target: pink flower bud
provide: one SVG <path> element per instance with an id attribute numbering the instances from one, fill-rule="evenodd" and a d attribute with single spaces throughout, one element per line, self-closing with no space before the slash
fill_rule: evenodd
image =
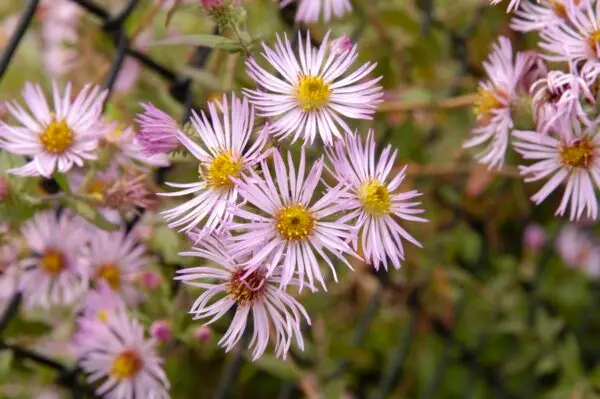
<path id="1" fill-rule="evenodd" d="M 346 35 L 344 35 L 330 42 L 330 49 L 332 53 L 337 54 L 341 54 L 351 49 L 354 45 L 353 41 Z"/>
<path id="2" fill-rule="evenodd" d="M 201 4 L 206 8 L 209 9 L 216 8 L 222 5 L 223 4 L 223 0 L 201 0 Z"/>
<path id="3" fill-rule="evenodd" d="M 152 322 L 154 323 L 151 326 L 151 336 L 160 342 L 164 343 L 170 341 L 172 337 L 172 329 L 169 322 L 165 320 L 160 320 Z"/>
<path id="4" fill-rule="evenodd" d="M 525 247 L 529 250 L 534 252 L 538 251 L 542 248 L 545 243 L 546 239 L 546 234 L 543 228 L 536 224 L 529 224 L 525 229 L 523 236 L 523 242 Z"/>
<path id="5" fill-rule="evenodd" d="M 197 328 L 194 332 L 194 337 L 198 343 L 205 343 L 211 339 L 212 337 L 212 330 L 210 327 L 206 326 L 202 326 Z"/>
<path id="6" fill-rule="evenodd" d="M 152 291 L 158 288 L 162 281 L 162 279 L 160 275 L 156 272 L 152 271 L 144 271 L 141 275 L 141 276 L 140 280 L 143 287 L 147 289 Z"/>

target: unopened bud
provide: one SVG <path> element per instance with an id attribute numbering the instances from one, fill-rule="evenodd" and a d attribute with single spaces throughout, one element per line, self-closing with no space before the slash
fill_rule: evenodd
<path id="1" fill-rule="evenodd" d="M 197 328 L 194 332 L 194 337 L 198 343 L 205 343 L 209 341 L 212 337 L 212 330 L 210 327 L 206 326 L 202 326 Z"/>
<path id="2" fill-rule="evenodd" d="M 151 336 L 160 342 L 165 343 L 171 340 L 172 336 L 172 329 L 169 322 L 165 320 L 160 320 L 158 321 L 154 321 L 151 326 L 150 333 L 151 331 Z"/>
<path id="3" fill-rule="evenodd" d="M 351 49 L 354 45 L 353 41 L 346 35 L 344 35 L 330 42 L 330 51 L 335 54 L 342 54 Z"/>
<path id="4" fill-rule="evenodd" d="M 533 252 L 537 252 L 542 248 L 545 243 L 546 239 L 546 234 L 543 228 L 536 224 L 529 224 L 525 229 L 523 236 L 523 243 L 525 247 L 529 250 Z"/>
<path id="5" fill-rule="evenodd" d="M 152 291 L 157 289 L 160 285 L 162 281 L 161 276 L 157 272 L 153 271 L 145 271 L 141 274 L 140 281 L 142 286 L 148 290 Z"/>

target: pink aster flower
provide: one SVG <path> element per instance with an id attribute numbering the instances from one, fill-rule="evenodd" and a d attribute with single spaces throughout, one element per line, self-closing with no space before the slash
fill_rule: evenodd
<path id="1" fill-rule="evenodd" d="M 536 204 L 540 204 L 561 184 L 566 182 L 566 188 L 556 214 L 563 216 L 569 207 L 570 220 L 579 220 L 584 214 L 589 218 L 596 220 L 598 212 L 598 206 L 594 187 L 600 187 L 600 137 L 596 134 L 594 129 L 584 131 L 579 124 L 563 123 L 559 137 L 544 135 L 534 131 L 514 131 L 513 135 L 518 140 L 514 144 L 515 149 L 526 159 L 536 160 L 531 166 L 520 166 L 521 173 L 525 178 L 526 183 L 549 178 L 542 188 L 531 198 Z"/>
<path id="2" fill-rule="evenodd" d="M 210 266 L 196 267 L 179 270 L 176 278 L 191 286 L 206 290 L 195 301 L 190 311 L 196 319 L 210 318 L 207 324 L 213 323 L 235 306 L 235 314 L 227 331 L 218 343 L 227 351 L 231 350 L 244 334 L 249 316 L 252 316 L 253 329 L 250 344 L 253 360 L 259 359 L 265 351 L 272 333 L 271 326 L 275 334 L 275 352 L 277 357 L 285 358 L 293 338 L 300 348 L 304 347 L 300 326 L 303 318 L 310 325 L 310 318 L 302 305 L 285 291 L 280 289 L 281 279 L 278 269 L 269 276 L 265 267 L 261 266 L 249 272 L 244 268 L 248 257 L 239 255 L 238 251 L 230 249 L 223 241 L 212 236 L 202 241 L 201 245 L 181 255 L 201 257 L 215 263 L 218 267 Z M 289 284 L 298 285 L 297 279 L 290 279 Z"/>
<path id="3" fill-rule="evenodd" d="M 319 281 L 325 290 L 325 285 L 317 257 L 318 255 L 329 266 L 336 282 L 337 275 L 330 256 L 327 251 L 351 268 L 345 256 L 349 254 L 357 256 L 348 245 L 348 241 L 354 238 L 356 233 L 352 227 L 342 221 L 326 218 L 337 211 L 337 201 L 344 192 L 338 187 L 329 190 L 323 194 L 319 193 L 317 201 L 313 200 L 316 188 L 320 181 L 323 167 L 322 157 L 309 168 L 309 174 L 305 177 L 306 162 L 303 150 L 298 169 L 294 166 L 291 154 L 288 151 L 288 167 L 278 151 L 274 151 L 275 182 L 266 161 L 261 162 L 264 179 L 251 169 L 251 178 L 243 182 L 238 180 L 238 186 L 241 196 L 257 210 L 246 207 L 233 208 L 232 213 L 240 218 L 240 222 L 231 224 L 230 228 L 241 233 L 233 237 L 232 252 L 251 256 L 247 266 L 250 273 L 266 266 L 269 275 L 281 266 L 281 285 L 285 286 L 292 281 L 293 276 L 298 273 L 301 289 L 307 277 L 309 287 L 314 290 L 314 280 Z"/>
<path id="4" fill-rule="evenodd" d="M 0 246 L 0 300 L 4 300 L 13 296 L 17 292 L 19 275 L 19 269 L 17 264 L 18 256 L 18 252 L 15 246 L 10 244 L 5 244 Z"/>
<path id="5" fill-rule="evenodd" d="M 240 100 L 233 94 L 229 104 L 225 95 L 222 102 L 209 103 L 210 120 L 203 111 L 200 117 L 193 112 L 191 121 L 198 134 L 194 141 L 180 131 L 177 136 L 182 145 L 200 162 L 199 169 L 200 181 L 184 184 L 166 183 L 171 186 L 184 189 L 173 193 L 161 194 L 168 196 L 184 196 L 195 193 L 194 198 L 163 213 L 171 228 L 183 226 L 182 230 L 188 232 L 202 223 L 207 232 L 216 228 L 222 221 L 232 219 L 226 212 L 227 207 L 237 201 L 238 191 L 232 179 L 240 176 L 264 157 L 264 148 L 269 134 L 266 125 L 252 144 L 250 142 L 254 124 L 254 109 L 245 98 Z"/>
<path id="6" fill-rule="evenodd" d="M 68 0 L 44 0 L 40 3 L 43 10 L 41 29 L 43 46 L 42 57 L 47 71 L 54 77 L 61 77 L 73 69 L 77 62 L 79 54 L 77 50 L 73 48 L 79 37 L 78 28 L 82 11 L 78 5 Z"/>
<path id="7" fill-rule="evenodd" d="M 108 315 L 114 312 L 126 310 L 126 306 L 118 295 L 117 296 L 109 284 L 105 281 L 100 281 L 95 285 L 94 289 L 89 290 L 83 301 L 80 311 L 83 318 L 93 322 L 99 321 L 104 322 L 107 320 Z"/>
<path id="8" fill-rule="evenodd" d="M 363 81 L 376 67 L 376 63 L 367 63 L 351 73 L 346 74 L 358 57 L 356 44 L 352 49 L 340 54 L 328 51 L 329 31 L 318 50 L 310 44 L 310 35 L 307 31 L 306 41 L 299 35 L 298 58 L 294 53 L 286 35 L 282 43 L 278 35 L 274 51 L 263 43 L 263 56 L 275 70 L 277 74 L 270 73 L 259 65 L 253 57 L 246 62 L 248 74 L 260 85 L 260 90 L 243 90 L 264 117 L 275 118 L 271 126 L 271 131 L 280 139 L 292 136 L 294 141 L 301 137 L 305 142 L 312 143 L 318 134 L 325 145 L 331 145 L 334 138 L 342 138 L 341 131 L 352 132 L 344 119 L 371 119 L 383 95 L 382 88 L 376 84 L 381 78 Z"/>
<path id="9" fill-rule="evenodd" d="M 582 62 L 589 64 L 595 65 L 600 63 L 600 2 L 595 2 L 595 8 L 592 8 L 592 1 L 582 1 L 581 6 L 575 11 L 569 14 L 569 20 L 554 24 L 542 30 L 540 34 L 542 40 L 538 45 L 549 53 L 546 58 L 552 61 L 563 61 L 570 62 L 576 65 Z"/>
<path id="10" fill-rule="evenodd" d="M 13 101 L 6 104 L 8 110 L 22 126 L 14 126 L 0 121 L 0 147 L 9 152 L 34 158 L 24 166 L 8 170 L 14 174 L 27 176 L 40 175 L 48 178 L 56 170 L 67 173 L 74 165 L 82 166 L 84 161 L 97 158 L 94 152 L 97 148 L 99 135 L 103 129 L 98 123 L 107 92 L 87 84 L 72 102 L 71 99 L 71 84 L 67 85 L 65 92 L 62 96 L 57 86 L 53 84 L 54 110 L 50 109 L 40 86 L 26 83 L 23 93 L 29 112 Z"/>
<path id="11" fill-rule="evenodd" d="M 600 277 L 600 244 L 591 236 L 589 232 L 581 228 L 575 224 L 566 224 L 560 231 L 555 244 L 557 251 L 567 266 L 583 270 L 592 277 L 596 278 Z"/>
<path id="12" fill-rule="evenodd" d="M 477 155 L 478 160 L 490 168 L 499 168 L 503 165 L 509 139 L 509 133 L 513 126 L 513 122 L 511 114 L 511 106 L 516 99 L 518 83 L 526 65 L 527 57 L 519 52 L 514 58 L 510 41 L 505 37 L 500 37 L 499 41 L 493 45 L 493 50 L 488 59 L 483 65 L 488 75 L 489 80 L 480 82 L 478 92 L 478 98 L 475 104 L 475 112 L 477 116 L 477 127 L 472 130 L 473 137 L 464 143 L 464 147 L 469 148 L 488 143 L 486 148 Z"/>
<path id="13" fill-rule="evenodd" d="M 333 17 L 340 18 L 345 14 L 352 11 L 352 5 L 350 0 L 297 0 L 297 9 L 295 18 L 296 22 L 314 23 L 319 21 L 322 15 L 324 22 L 329 22 Z M 283 0 L 279 6 L 284 7 L 294 2 L 294 0 Z"/>
<path id="14" fill-rule="evenodd" d="M 515 11 L 515 16 L 511 21 L 511 29 L 523 32 L 536 31 L 540 31 L 554 25 L 564 23 L 582 2 L 578 0 L 542 0 L 538 2 L 526 1 L 522 3 L 520 8 Z"/>
<path id="15" fill-rule="evenodd" d="M 166 154 L 160 153 L 149 154 L 145 151 L 143 146 L 135 132 L 132 127 L 121 128 L 116 124 L 112 124 L 104 136 L 104 141 L 116 147 L 118 151 L 115 155 L 116 162 L 122 165 L 136 166 L 136 164 L 142 164 L 150 166 L 161 167 L 169 166 L 170 162 Z M 138 169 L 148 170 L 144 167 Z"/>
<path id="16" fill-rule="evenodd" d="M 175 150 L 180 145 L 177 137 L 180 131 L 178 123 L 169 115 L 160 110 L 150 103 L 140 105 L 144 108 L 144 113 L 138 114 L 136 121 L 140 126 L 140 130 L 137 137 L 143 148 L 147 154 L 155 154 L 159 153 L 166 154 Z"/>
<path id="17" fill-rule="evenodd" d="M 163 361 L 157 354 L 155 349 L 156 343 L 153 339 L 145 339 L 143 326 L 136 320 L 131 318 L 124 312 L 115 312 L 108 315 L 104 323 L 100 322 L 96 323 L 90 334 L 80 336 L 77 348 L 80 359 L 78 363 L 85 372 L 89 374 L 88 381 L 92 382 L 103 381 L 96 391 L 97 395 L 110 399 L 136 399 L 143 398 L 168 399 L 169 382 L 161 366 Z"/>
<path id="18" fill-rule="evenodd" d="M 402 168 L 394 177 L 390 175 L 395 162 L 397 150 L 393 152 L 390 145 L 386 146 L 378 160 L 375 151 L 376 145 L 372 130 L 370 130 L 364 143 L 361 138 L 348 135 L 345 140 L 336 143 L 335 150 L 328 152 L 332 165 L 331 172 L 339 183 L 349 186 L 349 190 L 340 194 L 337 201 L 339 209 L 348 212 L 344 219 L 355 220 L 355 228 L 359 231 L 357 239 L 354 240 L 354 248 L 358 250 L 358 237 L 362 243 L 361 247 L 364 260 L 378 269 L 382 263 L 387 271 L 389 258 L 395 268 L 400 268 L 400 262 L 404 260 L 404 252 L 402 240 L 406 240 L 421 248 L 420 244 L 401 226 L 400 221 L 427 222 L 424 218 L 415 215 L 425 212 L 418 207 L 421 203 L 411 200 L 421 195 L 418 191 L 397 192 L 405 177 L 406 167 Z"/>
<path id="19" fill-rule="evenodd" d="M 29 306 L 39 306 L 46 308 L 55 305 L 70 305 L 87 289 L 88 281 L 88 265 L 81 256 L 81 250 L 87 243 L 88 237 L 82 223 L 76 218 L 72 217 L 68 211 L 63 211 L 61 215 L 57 217 L 52 210 L 38 213 L 22 227 L 21 231 L 29 246 L 36 254 L 22 261 L 20 265 L 22 272 L 19 284 L 19 289 L 23 294 L 24 299 Z"/>
<path id="20" fill-rule="evenodd" d="M 125 231 L 109 232 L 98 229 L 92 236 L 88 255 L 92 276 L 98 281 L 104 281 L 109 285 L 115 294 L 128 304 L 135 304 L 140 300 L 141 294 L 136 286 L 138 272 L 148 264 L 145 246 L 138 243 L 133 235 L 127 235 Z"/>
<path id="21" fill-rule="evenodd" d="M 533 96 L 532 102 L 535 118 L 539 129 L 542 133 L 546 133 L 551 127 L 558 128 L 562 120 L 578 118 L 583 122 L 588 122 L 587 114 L 583 108 L 581 100 L 585 99 L 591 103 L 595 103 L 595 99 L 590 89 L 584 79 L 575 73 L 567 73 L 560 71 L 550 71 L 545 78 L 543 78 L 534 83 L 531 89 Z"/>
<path id="22" fill-rule="evenodd" d="M 513 9 L 517 9 L 519 6 L 521 0 L 510 0 L 509 4 L 507 8 L 507 12 L 511 12 Z M 504 0 L 490 0 L 490 4 L 492 5 L 496 5 L 502 2 Z"/>

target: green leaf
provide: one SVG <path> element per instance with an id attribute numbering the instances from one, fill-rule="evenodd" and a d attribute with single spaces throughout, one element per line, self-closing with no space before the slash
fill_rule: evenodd
<path id="1" fill-rule="evenodd" d="M 224 91 L 224 88 L 217 77 L 209 71 L 202 69 L 183 67 L 181 71 L 189 76 L 192 80 L 196 82 L 202 87 L 212 91 Z"/>
<path id="2" fill-rule="evenodd" d="M 46 334 L 52 330 L 52 326 L 42 322 L 38 321 L 29 321 L 18 318 L 14 318 L 9 324 L 6 329 L 3 333 L 3 336 L 10 337 L 17 337 L 21 338 L 25 336 L 40 336 Z"/>
<path id="3" fill-rule="evenodd" d="M 71 198 L 68 202 L 71 207 L 81 216 L 101 229 L 108 231 L 114 231 L 118 230 L 119 226 L 112 223 L 105 219 L 103 215 L 96 209 L 84 201 L 76 198 Z"/>
<path id="4" fill-rule="evenodd" d="M 71 193 L 70 185 L 69 184 L 67 175 L 63 173 L 57 172 L 55 172 L 53 177 L 61 189 L 64 193 Z"/>
<path id="5" fill-rule="evenodd" d="M 285 361 L 277 359 L 274 355 L 264 354 L 260 359 L 254 362 L 255 365 L 270 374 L 285 380 L 299 380 L 303 375 L 302 370 L 295 365 L 292 361 Z M 246 356 L 250 359 L 250 353 Z"/>

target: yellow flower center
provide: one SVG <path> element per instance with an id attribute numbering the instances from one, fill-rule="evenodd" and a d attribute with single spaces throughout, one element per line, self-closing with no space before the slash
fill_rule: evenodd
<path id="1" fill-rule="evenodd" d="M 563 19 L 567 19 L 567 13 L 566 8 L 562 1 L 560 0 L 550 0 L 550 5 L 554 12 L 557 16 Z"/>
<path id="2" fill-rule="evenodd" d="M 496 91 L 479 88 L 478 91 L 474 106 L 474 111 L 478 118 L 481 122 L 486 123 L 491 119 L 493 110 L 502 108 L 504 106 L 502 100 L 507 98 L 507 94 L 501 90 Z"/>
<path id="3" fill-rule="evenodd" d="M 589 168 L 593 160 L 595 152 L 595 148 L 594 144 L 591 140 L 584 138 L 576 141 L 570 145 L 560 145 L 559 152 L 562 163 L 566 166 L 573 168 Z"/>
<path id="4" fill-rule="evenodd" d="M 309 76 L 302 76 L 296 88 L 296 94 L 300 107 L 305 111 L 318 110 L 329 103 L 329 99 L 331 92 L 329 86 L 321 77 Z"/>
<path id="5" fill-rule="evenodd" d="M 597 47 L 600 41 L 600 29 L 592 32 L 590 34 L 588 38 L 588 45 L 592 52 L 597 56 L 598 56 L 597 49 Z"/>
<path id="6" fill-rule="evenodd" d="M 390 213 L 391 203 L 391 197 L 387 187 L 381 184 L 377 181 L 367 181 L 360 186 L 359 191 L 359 197 L 363 204 L 364 210 L 368 213 L 374 216 L 379 216 Z"/>
<path id="7" fill-rule="evenodd" d="M 209 186 L 215 188 L 228 189 L 232 187 L 233 183 L 230 178 L 232 177 L 236 178 L 240 177 L 243 166 L 241 160 L 234 160 L 231 154 L 227 152 L 222 152 L 214 158 L 214 160 L 209 165 L 200 165 L 199 173 L 207 180 Z"/>
<path id="8" fill-rule="evenodd" d="M 62 154 L 72 146 L 74 137 L 73 133 L 65 121 L 57 121 L 53 118 L 45 130 L 40 136 L 39 139 L 45 150 L 50 153 L 55 154 Z"/>
<path id="9" fill-rule="evenodd" d="M 304 206 L 298 204 L 296 205 L 289 205 L 279 210 L 275 216 L 275 225 L 280 234 L 287 240 L 297 240 L 304 239 L 311 234 L 315 224 L 315 219 Z"/>
<path id="10" fill-rule="evenodd" d="M 87 185 L 85 191 L 86 189 L 87 194 L 101 201 L 104 199 L 104 192 L 106 188 L 106 183 L 98 179 L 94 179 L 88 184 Z"/>
<path id="11" fill-rule="evenodd" d="M 66 266 L 66 262 L 63 253 L 57 250 L 53 249 L 48 249 L 42 256 L 39 264 L 42 269 L 46 272 L 51 275 L 55 275 L 61 272 Z"/>
<path id="12" fill-rule="evenodd" d="M 126 349 L 117 356 L 113 361 L 110 372 L 110 376 L 117 380 L 133 379 L 138 374 L 142 367 L 143 363 L 138 353 L 132 349 Z"/>
<path id="13" fill-rule="evenodd" d="M 242 268 L 239 268 L 232 272 L 231 276 L 227 284 L 227 294 L 237 302 L 238 306 L 246 306 L 254 304 L 257 300 L 261 298 L 265 292 L 267 286 L 266 282 L 264 269 L 258 269 L 244 279 L 243 276 L 248 272 Z"/>
<path id="14" fill-rule="evenodd" d="M 108 310 L 106 309 L 102 309 L 98 311 L 96 315 L 98 320 L 99 320 L 104 323 L 107 321 L 108 314 Z"/>
<path id="15" fill-rule="evenodd" d="M 116 291 L 120 290 L 121 282 L 121 274 L 118 265 L 112 263 L 110 264 L 106 264 L 99 267 L 96 272 L 96 277 L 99 278 L 104 279 L 111 288 Z"/>

